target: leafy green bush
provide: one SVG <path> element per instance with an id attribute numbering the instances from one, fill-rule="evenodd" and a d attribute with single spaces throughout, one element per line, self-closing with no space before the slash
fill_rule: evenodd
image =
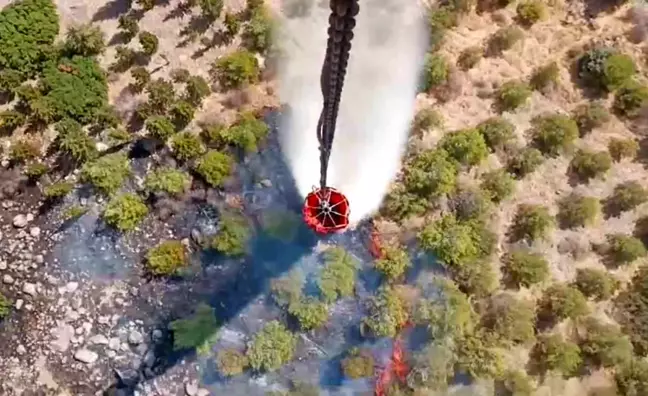
<path id="1" fill-rule="evenodd" d="M 185 246 L 180 241 L 168 240 L 160 243 L 148 251 L 146 255 L 146 264 L 148 271 L 154 275 L 163 276 L 176 274 L 179 270 L 188 264 L 188 258 Z"/>
<path id="2" fill-rule="evenodd" d="M 349 355 L 342 360 L 341 364 L 343 372 L 346 378 L 355 379 L 373 377 L 374 373 L 374 359 L 370 352 L 352 351 Z"/>
<path id="3" fill-rule="evenodd" d="M 106 76 L 97 61 L 93 58 L 74 56 L 70 58 L 63 58 L 57 61 L 51 61 L 46 64 L 43 71 L 43 76 L 39 83 L 46 102 L 52 109 L 56 118 L 70 117 L 82 123 L 91 123 L 97 115 L 108 104 L 108 90 Z"/>
<path id="4" fill-rule="evenodd" d="M 482 190 L 486 192 L 486 193 L 493 202 L 499 203 L 510 197 L 513 193 L 515 188 L 515 181 L 509 172 L 503 169 L 497 169 L 483 174 L 481 177 L 482 181 L 480 186 Z"/>
<path id="5" fill-rule="evenodd" d="M 541 372 L 550 371 L 555 371 L 560 373 L 566 377 L 571 377 L 576 375 L 582 363 L 581 351 L 577 345 L 569 341 L 565 341 L 559 334 L 540 335 L 532 353 L 533 362 Z"/>
<path id="6" fill-rule="evenodd" d="M 211 21 L 213 21 L 219 18 L 223 9 L 224 4 L 223 0 L 198 0 L 197 2 L 200 7 L 201 11 L 201 15 Z"/>
<path id="7" fill-rule="evenodd" d="M 559 211 L 557 216 L 559 223 L 562 228 L 575 228 L 593 225 L 601 211 L 600 201 L 594 197 L 583 196 L 575 193 L 572 193 L 559 201 Z"/>
<path id="8" fill-rule="evenodd" d="M 40 142 L 34 139 L 22 138 L 12 143 L 11 148 L 9 155 L 10 160 L 15 163 L 24 163 L 30 160 L 37 158 L 41 155 L 41 146 Z"/>
<path id="9" fill-rule="evenodd" d="M 368 309 L 368 314 L 363 320 L 362 325 L 363 333 L 367 330 L 373 335 L 377 337 L 395 337 L 399 331 L 406 323 L 409 318 L 409 314 L 407 305 L 403 297 L 399 294 L 397 289 L 389 287 L 382 287 L 378 292 L 376 296 L 372 297 Z"/>
<path id="10" fill-rule="evenodd" d="M 648 102 L 648 87 L 632 81 L 630 81 L 623 86 L 616 92 L 613 105 L 614 110 L 621 115 L 629 118 L 633 118 L 639 115 L 641 110 Z"/>
<path id="11" fill-rule="evenodd" d="M 242 215 L 234 213 L 222 213 L 219 228 L 217 233 L 211 241 L 211 247 L 217 251 L 227 256 L 233 257 L 242 256 L 246 253 L 248 242 L 251 236 L 250 228 L 247 221 Z"/>
<path id="12" fill-rule="evenodd" d="M 579 135 L 578 127 L 575 121 L 566 115 L 560 114 L 548 114 L 536 117 L 532 120 L 533 128 L 531 132 L 534 145 L 544 154 L 554 157 L 558 156 L 562 152 L 570 149 Z"/>
<path id="13" fill-rule="evenodd" d="M 63 51 L 70 55 L 80 55 L 86 57 L 94 56 L 102 54 L 106 47 L 104 34 L 100 27 L 89 24 L 84 24 L 80 25 L 69 27 L 66 33 L 66 39 L 63 45 Z"/>
<path id="14" fill-rule="evenodd" d="M 79 164 L 96 158 L 98 154 L 95 142 L 82 128 L 80 124 L 73 120 L 66 118 L 59 122 L 55 128 L 58 133 L 57 138 L 57 145 L 60 151 L 67 155 Z"/>
<path id="15" fill-rule="evenodd" d="M 302 291 L 305 281 L 303 273 L 299 270 L 294 270 L 279 278 L 272 279 L 270 283 L 270 289 L 272 298 L 276 303 L 279 306 L 283 308 L 299 302 L 303 295 Z"/>
<path id="16" fill-rule="evenodd" d="M 528 147 L 524 147 L 509 159 L 507 166 L 508 170 L 519 178 L 522 178 L 529 174 L 533 173 L 543 162 L 542 152 L 536 148 Z"/>
<path id="17" fill-rule="evenodd" d="M 32 163 L 25 168 L 24 173 L 30 180 L 37 180 L 44 176 L 49 171 L 49 167 L 42 163 Z"/>
<path id="18" fill-rule="evenodd" d="M 490 56 L 494 56 L 501 55 L 505 51 L 512 48 L 516 43 L 523 39 L 524 35 L 523 31 L 519 28 L 515 26 L 507 26 L 509 27 L 504 27 L 496 31 L 490 38 L 488 42 L 488 47 L 487 51 Z"/>
<path id="19" fill-rule="evenodd" d="M 460 54 L 457 60 L 458 66 L 463 70 L 469 70 L 476 66 L 479 61 L 483 58 L 484 52 L 483 48 L 479 46 L 472 46 L 463 50 Z"/>
<path id="20" fill-rule="evenodd" d="M 404 249 L 396 247 L 388 247 L 383 250 L 383 257 L 379 259 L 374 263 L 374 267 L 386 278 L 391 281 L 395 281 L 403 276 L 408 268 L 412 265 L 408 254 Z"/>
<path id="21" fill-rule="evenodd" d="M 648 252 L 642 241 L 639 239 L 629 235 L 619 234 L 610 234 L 606 236 L 607 242 L 607 254 L 614 263 L 618 265 L 630 263 L 639 258 L 646 256 Z"/>
<path id="22" fill-rule="evenodd" d="M 589 85 L 595 88 L 611 91 L 619 88 L 629 81 L 636 72 L 636 67 L 631 57 L 626 55 L 617 53 L 609 48 L 598 47 L 590 50 L 581 56 L 578 61 L 579 76 Z"/>
<path id="23" fill-rule="evenodd" d="M 476 315 L 470 303 L 468 296 L 461 291 L 454 282 L 446 278 L 434 278 L 432 284 L 436 293 L 428 298 L 420 299 L 417 303 L 413 313 L 413 319 L 416 324 L 426 326 L 430 332 L 431 337 L 435 339 L 442 339 L 447 337 L 458 338 L 473 331 L 476 324 Z"/>
<path id="24" fill-rule="evenodd" d="M 79 218 L 80 217 L 85 214 L 88 210 L 88 209 L 81 206 L 79 206 L 75 205 L 68 208 L 63 214 L 63 218 L 66 222 L 67 221 Z"/>
<path id="25" fill-rule="evenodd" d="M 139 30 L 139 26 L 137 18 L 132 14 L 129 13 L 119 16 L 118 21 L 118 26 L 127 42 L 131 40 L 138 34 Z"/>
<path id="26" fill-rule="evenodd" d="M 0 132 L 8 135 L 12 133 L 17 128 L 23 125 L 28 118 L 22 113 L 18 111 L 14 110 L 5 110 L 0 112 Z"/>
<path id="27" fill-rule="evenodd" d="M 610 119 L 610 115 L 608 111 L 601 103 L 596 102 L 594 103 L 589 103 L 577 106 L 573 113 L 573 117 L 579 129 L 580 135 L 584 136 L 593 130 L 606 124 Z"/>
<path id="28" fill-rule="evenodd" d="M 424 214 L 430 205 L 428 198 L 408 191 L 404 185 L 398 183 L 390 190 L 384 200 L 380 209 L 380 213 L 385 217 L 397 222 L 401 222 L 410 217 Z"/>
<path id="29" fill-rule="evenodd" d="M 542 1 L 538 0 L 526 0 L 526 1 L 519 3 L 516 9 L 518 19 L 520 23 L 526 26 L 530 26 L 534 24 L 539 21 L 543 20 L 547 15 L 547 10 L 545 5 Z"/>
<path id="30" fill-rule="evenodd" d="M 148 100 L 147 105 L 152 114 L 163 115 L 175 102 L 175 91 L 172 83 L 161 78 L 159 78 L 149 83 L 146 88 L 146 91 L 148 95 Z"/>
<path id="31" fill-rule="evenodd" d="M 120 73 L 124 72 L 134 65 L 137 57 L 136 51 L 131 48 L 122 45 L 118 45 L 115 49 L 115 61 L 110 65 L 109 70 Z"/>
<path id="32" fill-rule="evenodd" d="M 460 267 L 451 269 L 450 275 L 460 288 L 463 291 L 471 296 L 480 299 L 489 296 L 498 288 L 499 284 L 495 271 L 491 263 L 486 260 L 476 260 L 471 262 L 466 263 Z"/>
<path id="33" fill-rule="evenodd" d="M 482 134 L 487 145 L 493 151 L 507 148 L 516 140 L 515 131 L 515 126 L 510 122 L 502 117 L 493 117 L 484 121 L 477 125 L 477 130 Z"/>
<path id="34" fill-rule="evenodd" d="M 225 32 L 228 39 L 231 40 L 240 32 L 242 24 L 241 16 L 227 11 L 223 19 L 223 24 L 225 28 Z"/>
<path id="35" fill-rule="evenodd" d="M 139 42 L 142 48 L 145 55 L 150 56 L 156 53 L 159 47 L 159 41 L 156 35 L 152 33 L 145 31 L 139 32 Z"/>
<path id="36" fill-rule="evenodd" d="M 535 90 L 542 91 L 552 86 L 556 86 L 559 80 L 559 74 L 560 70 L 556 62 L 552 62 L 535 70 L 532 75 L 530 80 L 530 84 Z"/>
<path id="37" fill-rule="evenodd" d="M 210 72 L 213 78 L 219 81 L 222 86 L 226 89 L 240 88 L 246 85 L 258 82 L 260 72 L 257 58 L 252 53 L 245 50 L 239 50 L 221 58 L 214 63 Z"/>
<path id="38" fill-rule="evenodd" d="M 138 93 L 142 92 L 147 85 L 151 80 L 151 75 L 145 67 L 139 66 L 131 69 L 131 75 L 135 82 L 130 85 L 134 92 Z"/>
<path id="39" fill-rule="evenodd" d="M 274 371 L 280 368 L 291 360 L 294 354 L 297 340 L 282 324 L 277 321 L 272 321 L 264 326 L 253 338 L 252 343 L 246 353 L 251 367 L 255 370 L 262 371 Z"/>
<path id="40" fill-rule="evenodd" d="M 528 287 L 544 281 L 549 278 L 549 266 L 547 261 L 541 254 L 533 253 L 525 249 L 515 249 L 502 256 L 501 260 L 503 265 L 502 270 L 508 282 L 517 287 L 523 286 Z"/>
<path id="41" fill-rule="evenodd" d="M 483 326 L 491 332 L 498 339 L 504 343 L 523 344 L 535 340 L 535 313 L 533 304 L 527 301 L 519 300 L 510 294 L 504 293 L 490 299 L 486 312 L 482 319 Z"/>
<path id="42" fill-rule="evenodd" d="M 232 146 L 241 149 L 248 154 L 257 151 L 259 143 L 266 138 L 269 128 L 266 123 L 258 119 L 251 113 L 241 113 L 236 123 L 228 128 L 224 128 L 216 129 L 217 133 L 212 136 L 217 144 L 228 146 Z"/>
<path id="43" fill-rule="evenodd" d="M 575 154 L 570 163 L 570 170 L 580 179 L 584 181 L 589 181 L 590 179 L 602 177 L 610 168 L 612 163 L 612 159 L 610 155 L 607 151 L 601 151 L 595 152 L 587 150 L 578 150 Z"/>
<path id="44" fill-rule="evenodd" d="M 208 83 L 203 77 L 199 76 L 191 76 L 186 79 L 185 96 L 184 94 L 185 100 L 195 106 L 199 106 L 204 98 L 208 96 L 212 92 Z"/>
<path id="45" fill-rule="evenodd" d="M 164 142 L 173 135 L 174 135 L 176 131 L 174 126 L 172 122 L 168 118 L 164 116 L 155 115 L 148 118 L 145 123 L 145 126 L 150 135 Z"/>
<path id="46" fill-rule="evenodd" d="M 642 204 L 648 200 L 648 192 L 638 181 L 627 181 L 619 184 L 615 187 L 611 196 L 607 200 L 606 204 L 611 212 L 618 212 L 618 213 L 631 210 Z"/>
<path id="47" fill-rule="evenodd" d="M 327 322 L 329 315 L 328 308 L 326 304 L 311 296 L 303 297 L 295 302 L 291 303 L 288 307 L 288 312 L 296 318 L 302 330 L 307 331 L 322 327 Z"/>
<path id="48" fill-rule="evenodd" d="M 180 100 L 173 105 L 170 110 L 172 117 L 173 123 L 176 129 L 179 130 L 186 128 L 194 117 L 195 111 L 195 107 L 190 103 L 184 100 Z"/>
<path id="49" fill-rule="evenodd" d="M 22 73 L 18 71 L 9 69 L 4 70 L 0 71 L 0 97 L 5 95 L 5 99 L 11 100 L 16 89 L 21 85 L 23 78 Z"/>
<path id="50" fill-rule="evenodd" d="M 196 348 L 199 354 L 204 355 L 210 351 L 214 335 L 218 329 L 218 322 L 215 316 L 214 309 L 204 303 L 200 303 L 192 315 L 184 319 L 180 319 L 172 321 L 169 326 L 173 333 L 173 349 L 178 350 Z"/>
<path id="51" fill-rule="evenodd" d="M 116 153 L 104 156 L 96 160 L 86 163 L 81 170 L 81 178 L 83 182 L 88 182 L 105 194 L 111 194 L 117 191 L 122 185 L 131 172 L 128 158 L 123 154 Z"/>
<path id="52" fill-rule="evenodd" d="M 55 39 L 59 31 L 59 19 L 56 6 L 51 0 L 22 0 L 13 2 L 3 8 L 0 12 L 0 58 L 0 69 L 11 69 L 23 73 L 26 77 L 30 77 L 40 70 L 43 61 L 48 58 Z"/>
<path id="53" fill-rule="evenodd" d="M 458 162 L 467 166 L 474 166 L 479 164 L 488 154 L 488 150 L 483 136 L 475 129 L 465 129 L 446 134 L 440 142 L 439 147 L 444 150 L 453 158 Z"/>
<path id="54" fill-rule="evenodd" d="M 189 79 L 191 76 L 190 72 L 186 69 L 182 68 L 176 68 L 171 70 L 170 75 L 171 78 L 173 82 L 178 83 L 186 83 Z"/>
<path id="55" fill-rule="evenodd" d="M 172 195 L 178 195 L 183 193 L 189 188 L 191 181 L 190 175 L 182 171 L 167 167 L 165 168 L 156 169 L 146 176 L 144 184 L 147 189 L 152 192 L 157 193 L 163 192 Z"/>
<path id="56" fill-rule="evenodd" d="M 501 380 L 503 389 L 505 389 L 508 395 L 515 396 L 532 396 L 535 388 L 533 381 L 526 372 L 522 371 L 508 371 Z"/>
<path id="57" fill-rule="evenodd" d="M 194 159 L 204 153 L 205 149 L 200 140 L 196 135 L 190 132 L 184 132 L 173 136 L 171 143 L 174 155 L 179 161 L 186 161 Z"/>
<path id="58" fill-rule="evenodd" d="M 241 352 L 235 349 L 220 349 L 217 354 L 216 363 L 219 372 L 224 375 L 229 377 L 242 374 L 245 369 L 249 364 L 248 358 Z"/>
<path id="59" fill-rule="evenodd" d="M 270 49 L 275 29 L 275 23 L 268 8 L 264 6 L 260 6 L 250 13 L 250 18 L 243 28 L 242 34 L 245 46 L 251 50 L 264 54 Z"/>
<path id="60" fill-rule="evenodd" d="M 439 7 L 428 7 L 428 17 L 429 39 L 430 51 L 436 51 L 441 48 L 446 34 L 447 30 L 456 26 L 458 22 L 458 15 L 454 8 L 448 5 L 443 5 Z"/>
<path id="61" fill-rule="evenodd" d="M 636 353 L 640 356 L 644 356 L 648 350 L 648 304 L 645 302 L 648 301 L 648 266 L 644 266 L 639 267 L 632 280 L 625 291 L 621 292 L 615 303 L 617 309 L 620 315 L 619 317 L 624 333 L 629 335 L 635 347 Z"/>
<path id="62" fill-rule="evenodd" d="M 614 161 L 618 162 L 625 158 L 634 159 L 639 151 L 639 144 L 633 139 L 628 139 L 612 138 L 608 143 L 608 149 L 610 154 Z"/>
<path id="63" fill-rule="evenodd" d="M 221 187 L 227 178 L 231 175 L 234 165 L 232 157 L 226 154 L 214 150 L 210 150 L 198 160 L 196 168 L 197 173 L 201 175 L 210 186 L 215 187 Z"/>
<path id="64" fill-rule="evenodd" d="M 457 341 L 457 367 L 462 371 L 474 378 L 496 378 L 502 375 L 505 368 L 504 358 L 501 351 L 497 347 L 496 343 L 488 333 L 482 331 L 469 334 Z"/>
<path id="65" fill-rule="evenodd" d="M 547 238 L 550 229 L 554 226 L 554 219 L 550 214 L 548 208 L 542 205 L 526 204 L 520 204 L 517 209 L 511 228 L 511 236 L 513 240 L 526 240 L 531 242 Z"/>
<path id="66" fill-rule="evenodd" d="M 633 347 L 627 336 L 623 335 L 616 326 L 602 323 L 597 319 L 593 317 L 589 317 L 584 322 L 584 330 L 582 339 L 580 341 L 580 347 L 584 360 L 591 366 L 595 368 L 607 368 L 626 364 L 630 362 L 633 356 Z"/>
<path id="67" fill-rule="evenodd" d="M 74 183 L 62 182 L 57 182 L 44 187 L 43 192 L 43 196 L 48 200 L 58 200 L 65 197 L 67 195 L 72 191 L 74 187 Z"/>
<path id="68" fill-rule="evenodd" d="M 613 296 L 619 286 L 619 282 L 611 275 L 607 271 L 590 268 L 581 268 L 577 270 L 575 285 L 586 297 L 591 298 L 597 301 L 602 301 L 607 300 Z"/>
<path id="69" fill-rule="evenodd" d="M 496 104 L 501 111 L 513 111 L 526 103 L 532 92 L 528 84 L 518 81 L 509 81 L 502 84 L 496 93 Z"/>
<path id="70" fill-rule="evenodd" d="M 648 393 L 648 362 L 639 358 L 633 358 L 629 364 L 623 365 L 616 370 L 615 379 L 616 386 L 621 396 L 636 396 L 646 394 Z"/>
<path id="71" fill-rule="evenodd" d="M 452 211 L 458 219 L 467 221 L 473 219 L 479 220 L 485 217 L 491 209 L 491 205 L 490 196 L 485 192 L 477 188 L 471 187 L 461 187 L 450 197 L 449 206 Z"/>
<path id="72" fill-rule="evenodd" d="M 8 316 L 11 311 L 11 307 L 12 305 L 10 300 L 1 293 L 0 294 L 0 320 Z"/>
<path id="73" fill-rule="evenodd" d="M 457 173 L 458 171 L 455 163 L 447 151 L 439 149 L 427 150 L 416 155 L 406 167 L 403 181 L 407 191 L 423 197 L 438 197 L 449 193 L 453 191 L 456 185 Z"/>
<path id="74" fill-rule="evenodd" d="M 557 283 L 551 286 L 544 291 L 543 296 L 539 303 L 540 312 L 538 316 L 542 319 L 556 322 L 569 318 L 574 319 L 586 315 L 589 311 L 587 305 L 587 301 L 584 295 L 577 289 L 566 284 Z"/>
<path id="75" fill-rule="evenodd" d="M 426 92 L 447 82 L 449 74 L 449 65 L 446 59 L 442 55 L 433 53 L 426 55 L 424 66 L 424 72 L 422 90 Z"/>
<path id="76" fill-rule="evenodd" d="M 114 197 L 109 201 L 103 214 L 103 217 L 106 223 L 114 227 L 120 231 L 130 231 L 136 228 L 139 224 L 147 215 L 149 211 L 148 208 L 141 198 L 134 194 L 126 193 Z"/>
<path id="77" fill-rule="evenodd" d="M 352 295 L 354 291 L 356 278 L 356 274 L 359 264 L 356 258 L 342 248 L 335 247 L 327 250 L 324 252 L 325 265 L 318 279 L 318 286 L 323 299 L 327 302 L 333 302 L 340 298 L 348 297 Z"/>
<path id="78" fill-rule="evenodd" d="M 431 108 L 425 108 L 417 112 L 412 123 L 412 129 L 416 137 L 422 137 L 423 132 L 429 129 L 438 128 L 442 128 L 444 122 L 441 114 L 437 111 Z"/>

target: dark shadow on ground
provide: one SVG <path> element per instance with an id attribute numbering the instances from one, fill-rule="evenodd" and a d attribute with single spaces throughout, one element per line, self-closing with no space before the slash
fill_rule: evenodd
<path id="1" fill-rule="evenodd" d="M 126 13 L 131 7 L 132 0 L 112 0 L 107 3 L 98 9 L 96 13 L 93 15 L 92 20 L 94 22 L 118 18 L 122 14 Z"/>

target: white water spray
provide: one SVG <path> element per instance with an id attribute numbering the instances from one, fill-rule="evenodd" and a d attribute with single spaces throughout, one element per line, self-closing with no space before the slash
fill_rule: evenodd
<path id="1" fill-rule="evenodd" d="M 416 90 L 426 46 L 426 34 L 422 7 L 413 0 L 361 0 L 344 88 L 342 94 L 336 132 L 328 170 L 328 185 L 338 189 L 349 198 L 351 211 L 350 223 L 356 223 L 376 211 L 397 172 L 407 139 L 409 124 L 413 113 Z M 286 56 L 279 68 L 280 94 L 282 102 L 289 104 L 291 115 L 281 127 L 281 144 L 300 193 L 304 196 L 319 186 L 320 166 L 316 126 L 322 107 L 320 76 L 326 45 L 329 9 L 327 0 L 312 6 L 307 16 L 282 21 L 281 47 L 286 51 Z"/>

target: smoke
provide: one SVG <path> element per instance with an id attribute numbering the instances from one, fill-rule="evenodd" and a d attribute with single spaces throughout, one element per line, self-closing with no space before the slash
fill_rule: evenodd
<path id="1" fill-rule="evenodd" d="M 328 184 L 344 193 L 348 197 L 351 207 L 351 222 L 356 223 L 377 210 L 399 168 L 400 159 L 404 151 L 410 122 L 413 112 L 417 85 L 426 45 L 426 35 L 422 7 L 414 1 L 392 0 L 367 0 L 361 1 L 340 108 L 328 172 Z M 322 104 L 319 80 L 326 46 L 329 9 L 327 0 L 316 5 L 311 2 L 301 14 L 282 21 L 281 46 L 285 55 L 279 67 L 280 95 L 282 101 L 290 106 L 290 114 L 281 126 L 281 144 L 300 193 L 304 196 L 319 184 L 320 166 L 316 127 Z"/>

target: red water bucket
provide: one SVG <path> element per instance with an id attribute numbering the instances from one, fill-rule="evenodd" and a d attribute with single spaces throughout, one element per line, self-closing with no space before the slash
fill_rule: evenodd
<path id="1" fill-rule="evenodd" d="M 306 197 L 303 208 L 303 218 L 307 225 L 316 232 L 321 234 L 336 233 L 343 232 L 349 226 L 349 203 L 346 197 L 341 193 L 335 189 L 327 187 L 322 189 L 315 189 Z"/>

